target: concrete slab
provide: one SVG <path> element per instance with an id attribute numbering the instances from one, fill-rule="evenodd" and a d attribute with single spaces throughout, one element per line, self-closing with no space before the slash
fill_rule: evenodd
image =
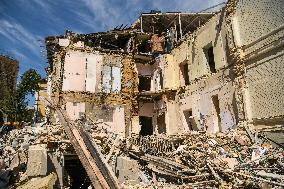
<path id="1" fill-rule="evenodd" d="M 30 177 L 39 176 L 45 176 L 47 173 L 47 152 L 46 145 L 32 145 L 34 146 L 30 146 L 28 152 L 28 159 L 26 175 Z"/>
<path id="2" fill-rule="evenodd" d="M 118 156 L 115 170 L 115 174 L 117 177 L 119 182 L 121 183 L 126 182 L 134 184 L 136 184 L 140 183 L 140 172 L 139 167 L 137 161 L 133 160 L 128 157 L 119 157 Z"/>

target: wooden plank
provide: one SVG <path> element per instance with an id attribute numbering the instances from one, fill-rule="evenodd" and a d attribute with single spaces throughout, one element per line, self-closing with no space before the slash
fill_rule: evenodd
<path id="1" fill-rule="evenodd" d="M 58 116 L 59 114 L 60 121 L 63 126 L 66 133 L 79 158 L 89 177 L 91 181 L 93 186 L 96 188 L 101 189 L 103 188 L 100 183 L 99 180 L 92 169 L 89 162 L 81 149 L 81 148 L 78 142 L 72 132 L 71 129 L 65 119 L 63 114 L 61 113 L 62 112 L 57 110 Z"/>
<path id="2" fill-rule="evenodd" d="M 108 170 L 108 168 L 105 168 L 102 160 L 100 159 L 99 154 L 94 152 L 94 148 L 95 147 L 91 148 L 91 143 L 86 144 L 87 140 L 86 137 L 82 137 L 82 131 L 80 132 L 77 128 L 73 127 L 71 127 L 71 124 L 66 115 L 67 114 L 64 114 L 62 110 L 57 110 L 58 115 L 59 113 L 61 123 L 64 127 L 64 129 L 72 144 L 89 177 L 91 181 L 93 186 L 96 188 L 101 188 L 105 189 L 114 188 L 119 188 L 118 183 L 116 179 L 113 175 L 109 174 L 106 174 L 106 171 L 102 172 L 102 168 L 104 170 Z M 100 160 L 102 161 L 97 161 Z"/>

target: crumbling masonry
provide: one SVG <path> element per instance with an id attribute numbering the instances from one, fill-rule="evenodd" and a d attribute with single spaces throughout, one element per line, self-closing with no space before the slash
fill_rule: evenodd
<path id="1" fill-rule="evenodd" d="M 264 1 L 254 2 L 244 2 L 230 1 L 224 9 L 216 13 L 145 13 L 133 24 L 131 28 L 91 34 L 76 34 L 69 32 L 62 36 L 46 38 L 50 65 L 48 71 L 49 94 L 54 104 L 65 109 L 72 120 L 76 120 L 82 115 L 90 116 L 96 121 L 100 120 L 110 126 L 111 130 L 126 137 L 135 134 L 163 134 L 171 135 L 185 132 L 191 130 L 205 130 L 210 133 L 214 133 L 234 128 L 241 122 L 246 122 L 257 127 L 275 125 L 283 123 L 283 80 L 282 52 L 283 13 L 279 8 L 282 3 L 277 1 L 266 5 Z M 50 121 L 55 122 L 54 114 L 50 113 Z M 255 27 L 251 27 L 250 23 L 254 23 Z M 263 8 L 267 6 L 270 12 Z"/>
<path id="2" fill-rule="evenodd" d="M 283 43 L 284 21 L 283 0 L 230 0 L 219 12 L 195 13 L 163 13 L 156 11 L 144 13 L 128 28 L 116 28 L 110 31 L 86 34 L 77 34 L 67 30 L 63 36 L 52 36 L 45 38 L 49 65 L 47 69 L 47 97 L 41 97 L 46 103 L 46 127 L 48 131 L 40 131 L 33 144 L 45 143 L 45 148 L 39 146 L 35 147 L 48 157 L 56 169 L 46 170 L 46 173 L 56 172 L 58 182 L 56 186 L 68 186 L 87 188 L 91 183 L 94 188 L 149 188 L 153 187 L 172 188 L 204 187 L 213 188 L 280 188 L 284 186 L 283 155 L 284 91 L 284 47 Z M 79 177 L 74 167 L 81 168 Z M 38 175 L 42 174 L 35 171 L 26 171 Z M 66 181 L 67 174 L 71 179 Z M 29 154 L 33 152 L 31 147 Z"/>

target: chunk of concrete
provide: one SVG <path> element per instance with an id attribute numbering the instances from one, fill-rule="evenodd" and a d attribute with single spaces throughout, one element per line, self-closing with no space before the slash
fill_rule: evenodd
<path id="1" fill-rule="evenodd" d="M 250 145 L 250 139 L 245 135 L 237 135 L 236 134 L 235 139 L 239 144 L 243 146 L 246 146 Z"/>
<path id="2" fill-rule="evenodd" d="M 137 161 L 133 160 L 128 157 L 118 157 L 117 160 L 115 171 L 115 175 L 117 176 L 118 180 L 120 183 L 127 182 L 132 184 L 136 184 L 140 183 L 140 172 L 139 167 Z"/>
<path id="3" fill-rule="evenodd" d="M 34 178 L 29 181 L 26 183 L 16 188 L 19 189 L 53 189 L 53 187 L 56 181 L 57 177 L 55 173 L 52 173 L 47 176 L 42 178 Z"/>
<path id="4" fill-rule="evenodd" d="M 21 165 L 23 165 L 27 163 L 27 159 L 25 154 L 24 152 L 19 150 L 14 156 L 10 164 L 9 168 L 12 170 L 20 166 Z"/>
<path id="5" fill-rule="evenodd" d="M 41 176 L 45 176 L 47 173 L 47 152 L 46 145 L 32 145 L 34 146 L 30 146 L 28 152 L 28 161 L 27 166 L 26 175 L 30 177 Z"/>
<path id="6" fill-rule="evenodd" d="M 235 158 L 220 158 L 225 162 L 226 162 L 228 166 L 230 169 L 234 169 L 234 165 L 235 167 L 238 163 L 237 159 Z"/>

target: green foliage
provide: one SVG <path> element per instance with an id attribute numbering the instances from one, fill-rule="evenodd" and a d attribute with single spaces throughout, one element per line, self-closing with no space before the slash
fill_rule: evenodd
<path id="1" fill-rule="evenodd" d="M 33 114 L 30 109 L 29 111 L 27 108 L 28 102 L 26 101 L 26 97 L 29 93 L 30 94 L 34 95 L 36 91 L 40 90 L 39 89 L 39 85 L 38 84 L 41 79 L 41 77 L 34 69 L 30 69 L 24 73 L 23 74 L 21 77 L 21 80 L 17 87 L 17 92 L 16 96 L 17 106 L 16 108 L 17 112 L 17 121 L 31 121 L 31 115 Z"/>
<path id="2" fill-rule="evenodd" d="M 16 96 L 15 91 L 9 88 L 8 81 L 7 79 L 2 77 L 0 83 L 0 105 L 1 109 L 8 117 L 8 121 L 15 121 L 16 109 Z"/>
<path id="3" fill-rule="evenodd" d="M 35 92 L 39 90 L 39 86 L 38 84 L 41 79 L 41 77 L 34 69 L 30 69 L 24 73 L 21 77 L 21 81 L 18 86 L 18 91 L 20 95 L 28 95 L 26 94 L 31 93 L 33 96 Z"/>

